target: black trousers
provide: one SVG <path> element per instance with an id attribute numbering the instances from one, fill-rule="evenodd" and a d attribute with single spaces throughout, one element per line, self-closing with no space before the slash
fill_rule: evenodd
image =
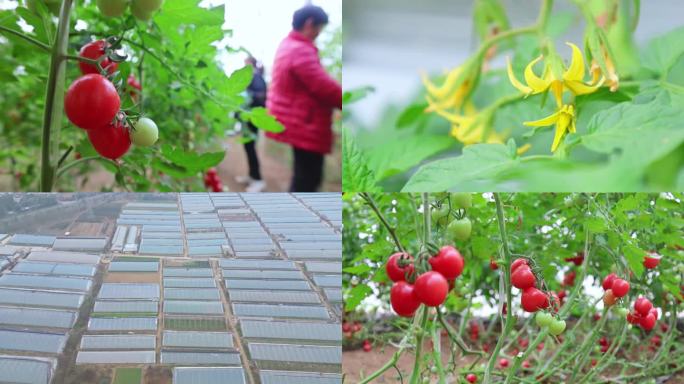
<path id="1" fill-rule="evenodd" d="M 324 155 L 318 153 L 296 148 L 293 147 L 294 159 L 294 169 L 290 192 L 316 192 L 319 188 L 321 184 L 323 176 Z"/>
<path id="2" fill-rule="evenodd" d="M 254 134 L 254 139 L 251 141 L 244 144 L 244 148 L 247 155 L 249 171 L 249 176 L 254 180 L 261 180 L 260 168 L 256 148 L 256 140 L 258 136 L 258 130 L 250 121 L 247 124 L 248 129 Z"/>

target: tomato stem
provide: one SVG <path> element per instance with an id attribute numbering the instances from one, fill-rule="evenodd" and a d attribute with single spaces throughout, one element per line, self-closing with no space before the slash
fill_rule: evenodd
<path id="1" fill-rule="evenodd" d="M 500 197 L 498 193 L 493 193 L 497 212 L 497 218 L 502 245 L 505 261 L 503 271 L 503 282 L 506 292 L 506 306 L 507 310 L 502 335 L 498 340 L 494 350 L 485 369 L 483 383 L 489 383 L 492 372 L 493 371 L 500 351 L 504 342 L 513 328 L 514 324 L 512 316 L 513 311 L 512 304 L 512 294 L 510 280 L 510 267 L 512 256 L 509 248 L 505 225 L 505 219 L 502 205 Z"/>
<path id="2" fill-rule="evenodd" d="M 52 49 L 51 61 L 46 92 L 42 139 L 41 176 L 40 188 L 42 192 L 51 192 L 54 186 L 55 167 L 50 159 L 52 154 L 57 155 L 59 150 L 59 132 L 61 128 L 63 112 L 65 79 L 66 75 L 66 59 L 68 44 L 70 21 L 70 16 L 73 0 L 64 0 L 61 6 L 57 31 Z"/>
<path id="3" fill-rule="evenodd" d="M 14 30 L 10 28 L 0 25 L 0 32 L 5 32 L 12 35 L 20 38 L 40 48 L 49 54 L 52 50 L 52 48 L 46 44 L 43 43 L 38 40 L 19 31 Z"/>
<path id="4" fill-rule="evenodd" d="M 383 225 L 387 230 L 394 241 L 397 247 L 401 252 L 405 252 L 405 250 L 398 238 L 393 227 L 389 224 L 387 220 L 378 208 L 373 199 L 368 193 L 360 193 L 360 195 L 367 203 L 375 213 Z"/>

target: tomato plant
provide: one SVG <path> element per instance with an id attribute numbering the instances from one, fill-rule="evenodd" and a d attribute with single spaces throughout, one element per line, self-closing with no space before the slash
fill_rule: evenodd
<path id="1" fill-rule="evenodd" d="M 472 0 L 455 7 L 399 4 L 373 9 L 410 19 L 411 29 L 401 22 L 387 26 L 379 36 L 360 29 L 345 42 L 353 52 L 362 51 L 370 37 L 375 43 L 372 55 L 407 58 L 377 65 L 370 59 L 350 55 L 348 74 L 352 84 L 366 84 L 377 89 L 379 95 L 368 99 L 369 87 L 346 88 L 345 108 L 346 156 L 350 166 L 343 190 L 361 192 L 374 190 L 416 192 L 467 191 L 639 191 L 682 190 L 684 186 L 684 133 L 679 126 L 684 117 L 684 25 L 681 18 L 665 19 L 651 12 L 682 14 L 681 3 L 659 4 L 642 1 L 606 0 L 542 0 L 513 3 L 501 0 Z M 367 11 L 361 2 L 351 2 L 346 20 L 350 25 L 363 24 Z M 448 34 L 433 19 L 443 17 L 452 28 Z M 414 75 L 413 83 L 390 81 Z M 434 36 L 429 46 L 422 45 L 422 37 Z M 403 40 L 407 32 L 416 40 Z M 423 73 L 426 67 L 434 69 L 434 73 Z M 456 34 L 464 39 L 447 40 Z"/>
<path id="2" fill-rule="evenodd" d="M 30 0 L 0 11 L 0 54 L 4 58 L 0 64 L 0 108 L 4 111 L 0 118 L 0 190 L 77 190 L 93 176 L 106 174 L 96 188 L 140 191 L 199 190 L 223 191 L 220 179 L 205 184 L 204 175 L 223 160 L 226 150 L 222 144 L 225 134 L 233 130 L 235 111 L 262 130 L 279 131 L 284 128 L 262 108 L 244 110 L 245 99 L 242 95 L 252 79 L 252 67 L 236 68 L 228 76 L 217 60 L 218 54 L 226 54 L 226 50 L 215 45 L 231 32 L 223 29 L 225 6 L 211 7 L 201 6 L 199 0 L 95 0 L 80 2 L 69 0 Z M 125 135 L 118 126 L 128 131 Z"/>
<path id="3" fill-rule="evenodd" d="M 469 204 L 456 204 L 455 194 L 348 193 L 343 196 L 343 287 L 345 323 L 363 322 L 363 334 L 346 334 L 344 341 L 343 371 L 352 382 L 459 383 L 472 382 L 501 383 L 531 382 L 540 383 L 648 382 L 663 375 L 678 383 L 684 373 L 684 337 L 678 315 L 684 308 L 684 193 L 561 194 L 503 193 L 468 194 Z M 473 226 L 468 239 L 455 238 L 449 228 L 450 222 L 468 217 Z M 372 340 L 373 349 L 366 353 L 383 353 L 385 363 L 375 363 L 380 357 L 355 359 L 355 351 L 364 349 L 364 340 Z M 660 264 L 654 269 L 646 268 L 644 260 L 658 253 Z"/>

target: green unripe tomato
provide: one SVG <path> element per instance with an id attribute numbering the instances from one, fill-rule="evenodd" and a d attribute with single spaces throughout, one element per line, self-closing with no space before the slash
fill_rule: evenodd
<path id="1" fill-rule="evenodd" d="M 613 307 L 615 308 L 614 312 L 618 317 L 625 318 L 629 312 L 629 311 L 627 308 L 623 307 Z"/>
<path id="2" fill-rule="evenodd" d="M 97 0 L 97 6 L 100 11 L 104 16 L 109 17 L 119 17 L 123 15 L 130 2 L 129 0 Z"/>
<path id="3" fill-rule="evenodd" d="M 465 209 L 469 209 L 472 205 L 472 194 L 468 193 L 451 193 L 450 196 L 451 203 L 453 207 L 458 208 Z"/>
<path id="4" fill-rule="evenodd" d="M 466 217 L 460 219 L 454 220 L 450 223 L 447 228 L 448 233 L 457 240 L 462 241 L 468 240 L 470 237 L 472 229 L 472 225 L 470 220 Z"/>
<path id="5" fill-rule="evenodd" d="M 437 209 L 432 209 L 431 213 L 431 217 L 434 223 L 437 223 L 444 218 L 448 216 L 449 212 L 449 208 L 448 207 L 444 205 Z"/>
<path id="6" fill-rule="evenodd" d="M 538 312 L 535 317 L 535 320 L 538 326 L 543 328 L 548 326 L 554 321 L 553 317 L 550 313 L 546 312 Z"/>
<path id="7" fill-rule="evenodd" d="M 150 146 L 154 144 L 158 139 L 158 128 L 154 121 L 148 118 L 142 116 L 134 126 L 134 129 L 131 133 L 131 140 L 134 145 L 145 147 Z"/>
<path id="8" fill-rule="evenodd" d="M 134 1 L 131 5 L 131 12 L 133 16 L 137 19 L 141 21 L 148 21 L 152 19 L 153 13 L 154 12 L 148 12 L 144 11 L 137 7 L 135 2 Z"/>
<path id="9" fill-rule="evenodd" d="M 141 12 L 150 14 L 155 12 L 160 9 L 164 1 L 165 0 L 132 0 L 132 6 L 136 8 Z"/>
<path id="10" fill-rule="evenodd" d="M 566 327 L 566 322 L 563 320 L 556 320 L 554 319 L 549 325 L 549 332 L 553 335 L 557 336 L 563 333 Z"/>

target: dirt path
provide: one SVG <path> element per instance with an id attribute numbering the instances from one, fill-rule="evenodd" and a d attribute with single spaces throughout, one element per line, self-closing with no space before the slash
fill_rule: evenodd
<path id="1" fill-rule="evenodd" d="M 290 147 L 262 137 L 257 144 L 257 150 L 261 168 L 262 177 L 266 182 L 266 192 L 279 192 L 288 191 L 292 174 L 291 167 L 292 158 Z M 224 184 L 228 186 L 231 192 L 244 192 L 245 186 L 235 182 L 235 177 L 246 175 L 248 171 L 246 156 L 243 145 L 235 139 L 228 139 L 226 158 L 218 167 L 219 175 Z M 336 152 L 326 157 L 324 184 L 321 189 L 322 192 L 341 191 L 340 170 L 340 154 Z"/>

